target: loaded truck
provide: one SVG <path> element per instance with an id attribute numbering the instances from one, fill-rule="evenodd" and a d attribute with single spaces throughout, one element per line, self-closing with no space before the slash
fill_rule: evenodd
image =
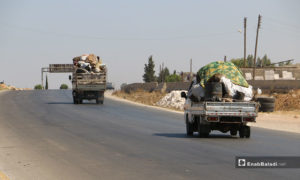
<path id="1" fill-rule="evenodd" d="M 192 136 L 194 132 L 198 132 L 200 137 L 207 137 L 211 131 L 216 130 L 220 131 L 224 133 L 230 132 L 233 137 L 239 133 L 240 138 L 249 138 L 251 134 L 250 126 L 246 125 L 250 122 L 256 122 L 259 107 L 259 103 L 255 102 L 254 99 L 252 88 L 247 82 L 238 68 L 233 63 L 229 62 L 217 61 L 218 62 L 213 62 L 201 68 L 198 72 L 194 81 L 189 88 L 188 94 L 182 91 L 181 96 L 186 99 L 184 106 L 184 118 L 186 125 L 186 132 L 188 136 Z"/>
<path id="2" fill-rule="evenodd" d="M 106 89 L 106 80 L 107 70 L 105 65 L 101 63 L 99 63 L 99 59 L 97 56 L 98 60 L 98 64 L 97 62 L 94 63 L 96 67 L 97 70 L 95 72 L 95 67 L 89 65 L 89 63 L 85 63 L 84 66 L 80 64 L 81 60 L 76 60 L 75 58 L 73 59 L 74 65 L 75 63 L 74 68 L 73 75 L 68 77 L 72 82 L 72 90 L 73 100 L 74 104 L 82 104 L 83 100 L 91 100 L 95 99 L 97 104 L 103 104 L 104 100 L 104 93 Z"/>
<path id="3" fill-rule="evenodd" d="M 254 102 L 224 102 L 208 101 L 192 102 L 186 95 L 183 91 L 181 97 L 187 98 L 186 102 L 184 106 L 184 118 L 186 125 L 186 130 L 187 136 L 192 136 L 194 132 L 198 132 L 200 137 L 207 137 L 212 130 L 218 130 L 224 133 L 230 132 L 231 136 L 236 136 L 238 131 L 240 138 L 249 138 L 251 134 L 250 126 L 247 125 L 247 123 L 256 121 L 257 114 L 258 110 L 258 103 Z"/>

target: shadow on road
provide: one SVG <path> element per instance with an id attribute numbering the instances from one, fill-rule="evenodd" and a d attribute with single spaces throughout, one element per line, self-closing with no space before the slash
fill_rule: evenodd
<path id="1" fill-rule="evenodd" d="M 50 104 L 54 105 L 59 104 L 70 104 L 75 105 L 73 102 L 48 102 L 45 104 Z M 75 106 L 88 105 L 95 105 L 99 106 L 103 104 L 97 104 L 94 102 L 84 102 L 81 104 L 75 104 L 77 105 Z"/>
<path id="2" fill-rule="evenodd" d="M 154 133 L 156 134 L 152 134 L 156 136 L 161 136 L 171 138 L 199 138 L 198 134 L 196 133 L 192 136 L 188 136 L 184 133 Z M 233 136 L 225 134 L 211 134 L 207 137 L 201 137 L 201 139 L 211 139 L 209 138 L 216 139 L 235 139 L 239 138 L 237 136 Z"/>
<path id="3" fill-rule="evenodd" d="M 73 102 L 47 102 L 49 103 L 45 103 L 48 104 L 73 104 Z"/>
<path id="4" fill-rule="evenodd" d="M 73 102 L 48 102 L 45 104 L 73 104 Z"/>

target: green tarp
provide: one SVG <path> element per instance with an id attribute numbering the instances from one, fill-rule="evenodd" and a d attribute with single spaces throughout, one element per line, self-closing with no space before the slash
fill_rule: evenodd
<path id="1" fill-rule="evenodd" d="M 233 63 L 229 62 L 217 61 L 218 62 L 213 62 L 203 67 L 198 71 L 197 76 L 200 77 L 200 83 L 202 87 L 204 87 L 206 82 L 214 75 L 217 74 L 221 74 L 225 76 L 227 78 L 231 80 L 231 82 L 235 84 L 240 86 L 247 87 L 249 86 L 242 73 Z"/>

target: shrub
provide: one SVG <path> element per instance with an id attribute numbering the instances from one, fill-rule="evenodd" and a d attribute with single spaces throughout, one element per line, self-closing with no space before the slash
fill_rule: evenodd
<path id="1" fill-rule="evenodd" d="M 43 88 L 41 84 L 38 84 L 34 86 L 34 89 L 37 90 L 42 90 Z"/>
<path id="2" fill-rule="evenodd" d="M 61 84 L 60 89 L 68 89 L 68 85 L 64 84 Z"/>

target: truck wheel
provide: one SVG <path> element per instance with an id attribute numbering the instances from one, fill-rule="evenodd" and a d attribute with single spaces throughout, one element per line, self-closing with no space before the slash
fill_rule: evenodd
<path id="1" fill-rule="evenodd" d="M 209 131 L 208 127 L 201 125 L 199 121 L 198 123 L 198 134 L 200 138 L 203 137 L 208 137 L 209 135 Z"/>
<path id="2" fill-rule="evenodd" d="M 237 134 L 237 130 L 236 129 L 234 130 L 230 130 L 230 135 L 232 136 L 236 136 Z"/>
<path id="3" fill-rule="evenodd" d="M 257 97 L 256 100 L 261 103 L 274 103 L 275 102 L 275 98 L 271 97 Z"/>
<path id="4" fill-rule="evenodd" d="M 259 111 L 264 112 L 273 112 L 275 107 L 275 104 L 273 103 L 261 103 L 261 108 L 260 106 Z"/>
<path id="5" fill-rule="evenodd" d="M 240 138 L 244 138 L 245 136 L 245 126 L 241 126 L 239 130 L 239 134 Z"/>
<path id="6" fill-rule="evenodd" d="M 192 124 L 188 121 L 188 117 L 186 120 L 186 132 L 187 136 L 193 136 L 193 124 Z"/>
<path id="7" fill-rule="evenodd" d="M 74 104 L 78 104 L 78 102 L 76 96 L 73 96 L 73 102 Z"/>
<path id="8" fill-rule="evenodd" d="M 103 100 L 96 99 L 96 104 L 103 104 Z"/>
<path id="9" fill-rule="evenodd" d="M 249 126 L 245 126 L 245 136 L 246 138 L 250 138 L 251 132 L 251 131 Z"/>

